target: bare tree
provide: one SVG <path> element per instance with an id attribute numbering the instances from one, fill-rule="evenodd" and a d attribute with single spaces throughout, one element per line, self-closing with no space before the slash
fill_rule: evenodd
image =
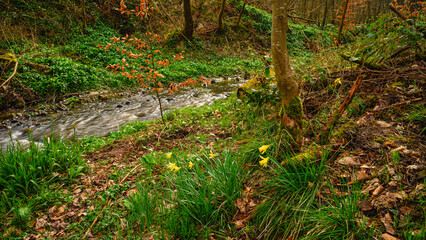
<path id="1" fill-rule="evenodd" d="M 185 23 L 184 26 L 183 35 L 187 41 L 192 41 L 193 39 L 194 26 L 193 21 L 191 7 L 191 0 L 183 0 L 184 18 Z"/>
<path id="2" fill-rule="evenodd" d="M 224 10 L 226 2 L 226 0 L 221 0 L 221 6 L 218 18 L 218 31 L 222 31 L 223 29 L 223 20 Z"/>

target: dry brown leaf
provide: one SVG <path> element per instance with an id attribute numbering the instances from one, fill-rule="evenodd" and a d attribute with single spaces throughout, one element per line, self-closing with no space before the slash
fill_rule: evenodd
<path id="1" fill-rule="evenodd" d="M 356 166 L 360 165 L 360 162 L 358 158 L 356 157 L 351 157 L 347 156 L 349 157 L 345 157 L 338 160 L 337 162 L 342 165 L 349 166 Z"/>
<path id="2" fill-rule="evenodd" d="M 392 234 L 390 235 L 395 235 L 396 233 L 394 228 L 393 227 L 393 221 L 389 213 L 387 213 L 384 217 L 380 218 L 380 220 L 384 225 L 387 233 Z"/>
<path id="3" fill-rule="evenodd" d="M 387 233 L 383 233 L 385 234 L 382 234 L 382 238 L 385 240 L 401 240 Z"/>
<path id="4" fill-rule="evenodd" d="M 353 182 L 358 181 L 363 181 L 369 178 L 371 176 L 367 174 L 365 170 L 360 170 L 353 176 L 352 180 Z"/>
<path id="5" fill-rule="evenodd" d="M 384 188 L 382 185 L 380 185 L 373 191 L 372 195 L 375 196 L 379 195 L 382 191 Z"/>
<path id="6" fill-rule="evenodd" d="M 383 128 L 388 128 L 392 126 L 392 124 L 388 123 L 387 122 L 378 120 L 377 122 L 376 120 L 377 125 L 378 125 Z"/>
<path id="7" fill-rule="evenodd" d="M 362 201 L 359 204 L 360 209 L 365 212 L 372 210 L 374 208 L 370 201 L 366 200 Z"/>

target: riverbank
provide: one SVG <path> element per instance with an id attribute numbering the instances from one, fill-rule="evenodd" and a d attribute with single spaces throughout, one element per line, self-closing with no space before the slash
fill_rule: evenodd
<path id="1" fill-rule="evenodd" d="M 49 147 L 35 151 L 59 151 L 65 159 L 73 159 L 74 164 L 64 169 L 53 167 L 54 174 L 36 177 L 32 196 L 8 203 L 2 200 L 2 209 L 11 209 L 4 213 L 5 236 L 40 238 L 102 238 L 193 238 L 256 237 L 264 231 L 267 238 L 286 230 L 301 238 L 312 236 L 353 237 L 357 239 L 368 239 L 374 237 L 400 236 L 400 239 L 423 239 L 426 233 L 424 228 L 425 176 L 424 116 L 419 114 L 420 102 L 384 105 L 382 101 L 390 101 L 402 94 L 392 90 L 394 84 L 381 84 L 383 73 L 369 76 L 376 80 L 365 82 L 358 95 L 367 96 L 374 95 L 375 99 L 361 98 L 350 105 L 345 116 L 336 128 L 336 135 L 328 146 L 311 145 L 317 137 L 322 111 L 331 112 L 340 98 L 334 92 L 313 91 L 304 96 L 305 115 L 303 152 L 314 152 L 307 162 L 296 160 L 297 153 L 281 152 L 277 136 L 279 103 L 249 103 L 232 95 L 229 99 L 217 100 L 211 105 L 195 108 L 187 107 L 171 111 L 165 115 L 166 123 L 156 120 L 130 123 L 121 127 L 119 131 L 102 138 L 89 137 L 78 140 L 71 144 L 73 153 L 61 149 L 61 141 L 51 139 Z M 370 74 L 359 70 L 343 71 L 346 81 L 337 91 L 343 96 L 359 74 Z M 417 78 L 418 87 L 425 87 L 425 78 Z M 412 82 L 410 78 L 402 79 L 395 76 L 395 82 Z M 278 97 L 270 91 L 269 100 Z M 320 112 L 316 111 L 317 104 L 323 104 Z M 331 99 L 327 104 L 318 97 Z M 402 91 L 411 91 L 408 83 Z M 380 92 L 370 84 L 380 85 Z M 15 197 L 23 194 L 15 189 Z M 346 221 L 349 225 L 340 225 L 341 221 Z M 264 225 L 271 220 L 273 225 Z M 283 227 L 283 220 L 289 223 Z M 420 97 L 412 94 L 413 99 Z"/>

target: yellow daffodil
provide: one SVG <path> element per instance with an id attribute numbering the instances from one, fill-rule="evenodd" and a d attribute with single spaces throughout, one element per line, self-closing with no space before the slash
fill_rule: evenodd
<path id="1" fill-rule="evenodd" d="M 215 155 L 211 150 L 210 153 L 209 158 L 211 159 L 217 156 L 218 155 Z"/>
<path id="2" fill-rule="evenodd" d="M 338 78 L 336 79 L 335 79 L 334 83 L 337 84 L 342 84 L 341 79 L 342 78 Z"/>
<path id="3" fill-rule="evenodd" d="M 173 163 L 169 163 L 168 169 L 169 168 L 171 170 L 172 170 L 176 172 L 180 170 L 181 168 L 182 167 L 178 167 Z"/>
<path id="4" fill-rule="evenodd" d="M 270 146 L 271 145 L 264 145 L 260 147 L 259 148 L 259 152 L 262 154 L 264 154 L 266 151 Z"/>
<path id="5" fill-rule="evenodd" d="M 260 156 L 260 158 L 263 160 L 259 161 L 259 163 L 262 167 L 266 167 L 267 165 L 267 163 L 269 159 L 269 157 L 263 158 L 265 157 Z"/>
<path id="6" fill-rule="evenodd" d="M 173 153 L 170 153 L 166 155 L 166 158 L 169 159 L 171 158 Z"/>
<path id="7" fill-rule="evenodd" d="M 191 170 L 194 165 L 190 160 L 189 165 L 189 167 Z"/>

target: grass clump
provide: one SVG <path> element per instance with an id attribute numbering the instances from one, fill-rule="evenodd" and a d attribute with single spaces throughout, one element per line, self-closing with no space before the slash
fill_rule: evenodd
<path id="1" fill-rule="evenodd" d="M 0 202 L 0 215 L 3 219 L 7 219 L 12 214 L 12 221 L 7 223 L 21 227 L 27 225 L 32 216 L 33 211 L 51 204 L 58 195 L 51 185 L 60 182 L 69 184 L 75 181 L 86 169 L 85 162 L 80 155 L 81 153 L 78 147 L 74 146 L 70 146 L 60 138 L 56 137 L 52 138 L 45 138 L 41 147 L 31 140 L 28 151 L 18 144 L 14 144 L 8 147 L 5 152 L 0 152 L 0 189 L 1 193 Z"/>

